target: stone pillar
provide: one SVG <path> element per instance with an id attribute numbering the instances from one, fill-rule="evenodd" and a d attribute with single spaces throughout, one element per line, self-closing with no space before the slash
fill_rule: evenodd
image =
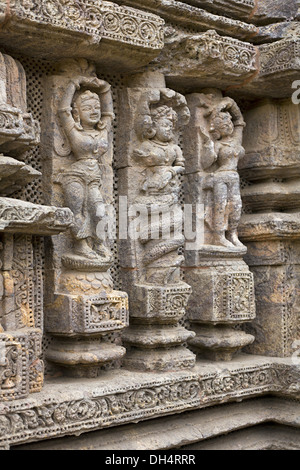
<path id="1" fill-rule="evenodd" d="M 33 243 L 34 235 L 57 233 L 67 221 L 68 215 L 62 211 L 58 215 L 55 209 L 9 198 L 18 190 L 42 174 L 22 161 L 24 151 L 36 146 L 40 139 L 39 124 L 27 110 L 26 91 L 26 74 L 21 64 L 8 55 L 0 53 L 0 172 L 1 176 L 0 180 L 0 400 L 13 400 L 27 397 L 30 393 L 42 391 L 44 376 L 44 365 L 41 359 L 42 349 L 42 329 L 43 325 L 42 312 L 43 287 L 35 262 Z"/>
<path id="2" fill-rule="evenodd" d="M 185 200 L 187 204 L 192 204 L 195 216 L 203 210 L 204 220 L 202 228 L 202 240 L 198 232 L 196 243 L 186 244 L 186 267 L 185 280 L 191 285 L 193 292 L 188 305 L 188 317 L 196 334 L 195 338 L 189 341 L 190 346 L 202 356 L 215 360 L 231 360 L 234 354 L 253 341 L 253 337 L 235 327 L 255 319 L 255 310 L 253 277 L 243 259 L 246 249 L 239 240 L 237 230 L 241 215 L 242 205 L 240 193 L 240 183 L 237 167 L 238 159 L 245 153 L 242 144 L 242 134 L 245 125 L 240 111 L 234 100 L 223 96 L 219 90 L 209 89 L 200 93 L 188 95 L 187 100 L 191 113 L 191 121 L 183 136 L 183 148 L 186 159 Z"/>
<path id="3" fill-rule="evenodd" d="M 62 367 L 65 373 L 72 376 L 94 377 L 98 375 L 102 366 L 123 358 L 126 349 L 118 344 L 103 340 L 103 336 L 123 330 L 128 324 L 127 293 L 114 291 L 113 282 L 109 270 L 112 264 L 111 239 L 106 234 L 106 229 L 113 220 L 113 172 L 112 168 L 113 148 L 112 123 L 114 119 L 111 88 L 108 83 L 97 78 L 93 65 L 84 60 L 67 60 L 58 66 L 58 73 L 48 79 L 44 111 L 44 117 L 49 126 L 42 142 L 45 155 L 45 169 L 44 174 L 47 201 L 60 207 L 65 206 L 70 208 L 74 216 L 74 221 L 68 233 L 52 240 L 49 244 L 49 261 L 47 265 L 47 299 L 46 330 L 56 338 L 47 351 L 47 359 Z"/>
<path id="4" fill-rule="evenodd" d="M 239 164 L 240 174 L 248 183 L 243 190 L 242 195 L 246 211 L 242 219 L 239 231 L 241 238 L 248 247 L 246 259 L 254 275 L 256 289 L 257 317 L 248 330 L 255 335 L 256 340 L 252 346 L 247 348 L 250 353 L 268 356 L 288 357 L 299 350 L 300 333 L 299 324 L 300 305 L 298 300 L 300 293 L 300 205 L 299 201 L 300 163 L 300 108 L 289 99 L 281 100 L 268 99 L 258 102 L 244 114 L 247 125 L 244 137 L 245 156 L 241 159 Z"/>
<path id="5" fill-rule="evenodd" d="M 189 112 L 184 97 L 172 90 L 166 88 L 164 76 L 159 73 L 145 73 L 130 77 L 128 89 L 120 93 L 121 109 L 119 140 L 120 145 L 117 160 L 120 202 L 126 201 L 129 217 L 128 234 L 124 233 L 124 217 L 120 228 L 123 232 L 120 236 L 121 277 L 124 289 L 129 293 L 131 326 L 122 336 L 129 349 L 123 364 L 128 368 L 147 370 L 171 370 L 191 368 L 195 362 L 195 357 L 184 345 L 194 334 L 178 324 L 185 314 L 185 310 L 191 291 L 190 286 L 181 280 L 181 266 L 184 260 L 179 251 L 184 246 L 184 238 L 182 232 L 182 211 L 179 203 L 180 177 L 184 170 L 184 158 L 178 143 L 178 130 L 189 122 Z M 120 208 L 120 217 L 125 211 Z"/>

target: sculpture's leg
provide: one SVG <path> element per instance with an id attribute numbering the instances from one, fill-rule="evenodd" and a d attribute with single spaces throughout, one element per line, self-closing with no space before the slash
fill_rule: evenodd
<path id="1" fill-rule="evenodd" d="M 228 188 L 226 183 L 219 179 L 215 182 L 214 187 L 214 232 L 215 244 L 223 246 L 232 247 L 232 243 L 226 239 L 225 234 L 227 230 L 228 226 Z"/>
<path id="2" fill-rule="evenodd" d="M 242 212 L 242 200 L 240 194 L 240 188 L 239 179 L 237 176 L 236 180 L 231 183 L 228 188 L 229 203 L 228 204 L 228 226 L 227 239 L 235 246 L 239 247 L 243 247 L 243 245 L 240 241 L 238 237 L 238 226 L 241 218 Z"/>
<path id="3" fill-rule="evenodd" d="M 86 189 L 83 183 L 80 180 L 72 179 L 64 184 L 64 191 L 65 203 L 71 210 L 73 212 L 75 221 L 71 231 L 74 238 L 74 252 L 80 256 L 89 257 L 93 256 L 94 254 L 88 244 L 89 230 L 89 219 L 86 207 Z"/>
<path id="4" fill-rule="evenodd" d="M 104 231 L 108 222 L 105 203 L 102 196 L 98 182 L 94 182 L 89 186 L 88 197 L 88 207 L 90 212 L 90 216 L 92 220 L 93 232 L 94 249 L 97 254 L 104 258 L 111 258 L 111 251 L 104 245 L 105 239 L 105 235 Z M 100 221 L 101 225 L 98 225 Z"/>

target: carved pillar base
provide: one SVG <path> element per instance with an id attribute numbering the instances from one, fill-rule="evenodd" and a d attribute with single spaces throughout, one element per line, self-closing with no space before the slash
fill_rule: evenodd
<path id="1" fill-rule="evenodd" d="M 253 343 L 254 337 L 227 325 L 207 325 L 193 324 L 193 329 L 196 334 L 195 338 L 190 340 L 189 343 L 192 349 L 196 351 L 201 357 L 216 361 L 231 361 L 234 356 L 243 348 Z"/>
<path id="2" fill-rule="evenodd" d="M 126 351 L 124 347 L 102 341 L 102 337 L 112 332 L 120 331 L 127 326 L 127 302 L 127 294 L 106 288 L 109 292 L 103 291 L 104 287 L 99 280 L 103 274 L 98 273 L 71 273 L 63 276 L 65 289 L 67 284 L 77 291 L 78 295 L 63 294 L 55 296 L 54 303 L 47 305 L 48 313 L 46 323 L 47 330 L 56 338 L 47 351 L 47 359 L 64 368 L 66 375 L 76 377 L 95 377 L 99 374 L 101 367 L 123 357 Z M 95 295 L 83 295 L 78 293 L 84 289 L 92 291 Z M 63 310 L 64 315 L 60 315 Z"/>
<path id="3" fill-rule="evenodd" d="M 125 366 L 130 369 L 145 370 L 169 370 L 190 368 L 195 365 L 195 355 L 182 345 L 195 335 L 193 332 L 187 330 L 179 325 L 179 321 L 185 314 L 185 310 L 191 291 L 191 287 L 183 282 L 173 286 L 149 286 L 143 285 L 135 286 L 133 290 L 133 296 L 130 309 L 131 313 L 131 326 L 123 335 L 123 340 L 127 347 L 128 352 L 123 362 Z"/>
<path id="4" fill-rule="evenodd" d="M 145 350 L 145 347 L 142 349 L 131 348 L 125 357 L 124 364 L 127 369 L 150 371 L 164 371 L 192 369 L 195 364 L 195 355 L 185 347 L 178 346 L 171 349 L 166 349 L 160 348 Z"/>
<path id="5" fill-rule="evenodd" d="M 253 343 L 254 337 L 234 328 L 234 327 L 253 320 L 255 316 L 254 283 L 252 274 L 238 252 L 229 253 L 224 247 L 222 257 L 218 251 L 213 258 L 212 249 L 208 255 L 206 250 L 199 251 L 194 259 L 196 265 L 187 267 L 186 280 L 192 286 L 193 292 L 188 307 L 188 314 L 193 329 L 196 334 L 195 338 L 189 341 L 191 348 L 204 357 L 214 360 L 230 360 L 243 348 Z M 188 255 L 187 259 L 192 265 L 192 259 Z"/>
<path id="6" fill-rule="evenodd" d="M 126 351 L 125 348 L 112 344 L 102 343 L 100 338 L 95 339 L 85 338 L 56 338 L 47 352 L 47 359 L 50 361 L 63 368 L 66 376 L 80 378 L 93 378 L 99 376 L 101 371 L 101 367 L 111 362 L 121 359 L 124 355 Z"/>

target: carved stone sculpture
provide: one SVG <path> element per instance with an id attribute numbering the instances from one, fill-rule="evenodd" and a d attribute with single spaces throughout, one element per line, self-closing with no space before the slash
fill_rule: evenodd
<path id="1" fill-rule="evenodd" d="M 66 205 L 72 210 L 75 220 L 71 230 L 73 237 L 73 253 L 64 257 L 64 264 L 77 263 L 78 268 L 82 262 L 85 266 L 89 259 L 94 266 L 98 262 L 101 267 L 106 263 L 110 264 L 112 256 L 110 251 L 105 247 L 97 232 L 97 223 L 105 217 L 105 204 L 101 190 L 102 182 L 101 164 L 103 166 L 103 156 L 108 152 L 108 135 L 110 131 L 113 117 L 113 111 L 110 87 L 107 83 L 94 77 L 79 76 L 71 80 L 61 101 L 58 110 L 61 126 L 64 134 L 67 138 L 67 144 L 74 158 L 75 162 L 61 172 L 59 176 L 62 186 Z M 98 93 L 90 90 L 96 89 Z"/>
<path id="2" fill-rule="evenodd" d="M 209 229 L 208 242 L 214 245 L 224 246 L 230 248 L 243 247 L 238 238 L 237 229 L 241 218 L 242 204 L 240 192 L 240 180 L 237 170 L 238 162 L 245 152 L 242 146 L 242 137 L 244 122 L 240 111 L 234 101 L 229 98 L 223 98 L 220 93 L 212 92 L 212 94 L 203 95 L 201 105 L 205 109 L 204 116 L 207 122 L 207 127 L 199 127 L 203 144 L 203 152 L 201 156 L 202 167 L 206 174 L 203 181 L 204 198 L 203 202 L 208 212 L 206 220 Z"/>
<path id="3" fill-rule="evenodd" d="M 101 343 L 102 336 L 125 328 L 128 322 L 127 303 L 127 294 L 113 290 L 113 282 L 108 270 L 112 264 L 111 240 L 107 239 L 105 229 L 113 202 L 112 145 L 112 122 L 114 118 L 111 89 L 107 82 L 97 78 L 94 67 L 85 60 L 68 60 L 58 66 L 59 74 L 49 78 L 49 90 L 45 112 L 54 129 L 51 139 L 43 143 L 49 160 L 46 173 L 51 172 L 54 184 L 48 182 L 49 200 L 56 205 L 69 207 L 75 218 L 68 234 L 60 237 L 51 248 L 54 258 L 58 260 L 53 281 L 49 285 L 49 295 L 47 301 L 47 316 L 46 323 L 47 331 L 57 337 L 47 352 L 48 360 L 66 369 L 66 374 L 93 377 L 98 376 L 101 366 L 123 357 L 126 349 L 113 343 Z M 49 275 L 52 271 L 51 262 L 48 267 Z"/>
<path id="4" fill-rule="evenodd" d="M 127 121 L 126 131 L 128 136 L 118 154 L 118 161 L 120 184 L 120 196 L 128 198 L 130 226 L 134 228 L 127 239 L 120 242 L 120 247 L 123 285 L 128 289 L 130 301 L 131 326 L 122 337 L 130 349 L 123 363 L 128 367 L 147 370 L 155 368 L 161 370 L 186 368 L 194 366 L 195 357 L 182 344 L 194 335 L 179 325 L 179 320 L 183 317 L 191 288 L 181 280 L 180 268 L 185 258 L 177 251 L 184 246 L 184 238 L 182 232 L 182 215 L 179 203 L 180 177 L 184 170 L 184 158 L 178 142 L 178 129 L 187 124 L 189 120 L 189 111 L 183 96 L 165 87 L 164 77 L 160 74 L 145 73 L 132 78 L 128 88 L 122 97 L 124 111 L 130 109 L 130 117 Z"/>
<path id="5" fill-rule="evenodd" d="M 254 337 L 232 328 L 233 324 L 251 321 L 255 316 L 253 276 L 242 259 L 247 250 L 239 240 L 237 231 L 241 216 L 242 204 L 240 190 L 240 181 L 237 169 L 239 160 L 245 154 L 242 144 L 243 129 L 245 124 L 238 106 L 231 98 L 224 98 L 219 90 L 205 90 L 200 94 L 192 94 L 187 97 L 192 116 L 190 127 L 183 137 L 184 149 L 186 156 L 186 201 L 198 207 L 203 206 L 204 218 L 204 226 L 203 243 L 194 249 L 186 248 L 186 280 L 194 288 L 188 307 L 188 314 L 197 334 L 195 339 L 190 340 L 191 346 L 205 355 L 215 359 L 228 360 L 239 350 L 253 341 Z"/>

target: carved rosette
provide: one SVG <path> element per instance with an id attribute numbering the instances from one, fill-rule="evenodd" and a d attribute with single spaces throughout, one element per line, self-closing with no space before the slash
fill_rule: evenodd
<path id="1" fill-rule="evenodd" d="M 123 286 L 129 293 L 131 320 L 131 327 L 124 333 L 123 338 L 128 350 L 124 361 L 125 367 L 142 370 L 164 370 L 190 368 L 194 366 L 195 356 L 182 345 L 194 335 L 178 324 L 185 314 L 185 310 L 191 291 L 190 286 L 181 280 L 180 269 L 184 259 L 178 250 L 183 247 L 184 239 L 180 227 L 182 212 L 179 202 L 180 184 L 180 176 L 184 170 L 184 158 L 178 142 L 178 130 L 189 122 L 189 111 L 184 97 L 172 90 L 166 88 L 164 77 L 161 73 L 146 73 L 129 78 L 129 86 L 120 98 L 122 103 L 121 112 L 126 131 L 120 139 L 121 143 L 117 158 L 120 195 L 128 198 L 130 229 L 128 239 L 121 241 L 121 273 Z M 135 208 L 139 217 L 132 215 Z"/>
<path id="2" fill-rule="evenodd" d="M 63 369 L 66 375 L 85 377 L 95 377 L 100 373 L 101 367 L 121 359 L 127 351 L 118 344 L 103 342 L 103 337 L 113 333 L 118 333 L 128 326 L 128 303 L 127 294 L 114 290 L 113 283 L 109 270 L 112 264 L 111 240 L 106 239 L 104 230 L 109 222 L 110 212 L 113 202 L 113 179 L 112 162 L 113 158 L 112 123 L 114 117 L 110 84 L 97 78 L 93 65 L 83 59 L 65 61 L 58 65 L 58 74 L 50 77 L 44 112 L 47 120 L 52 123 L 52 133 L 43 144 L 47 159 L 47 174 L 51 171 L 53 178 L 44 182 L 49 188 L 49 202 L 58 206 L 67 206 L 73 215 L 73 221 L 67 233 L 52 241 L 51 248 L 53 258 L 57 260 L 54 277 L 52 277 L 52 261 L 46 268 L 49 275 L 46 322 L 46 328 L 55 338 L 47 352 L 47 359 Z M 81 117 L 85 112 L 88 120 Z"/>
<path id="3" fill-rule="evenodd" d="M 186 269 L 185 278 L 193 290 L 187 309 L 189 319 L 197 336 L 188 342 L 199 354 L 214 360 L 231 360 L 234 354 L 254 341 L 254 337 L 232 327 L 254 320 L 256 315 L 253 276 L 243 259 L 247 249 L 239 240 L 237 231 L 241 216 L 242 202 L 240 192 L 240 183 L 237 167 L 239 159 L 243 157 L 245 152 L 242 146 L 242 133 L 244 122 L 240 111 L 233 100 L 223 97 L 219 91 L 210 89 L 201 94 L 189 95 L 187 99 L 191 112 L 191 123 L 183 138 L 183 142 L 186 158 L 186 187 L 187 203 L 193 204 L 195 212 L 201 208 L 204 214 L 203 232 L 203 241 L 193 250 L 186 246 Z"/>

